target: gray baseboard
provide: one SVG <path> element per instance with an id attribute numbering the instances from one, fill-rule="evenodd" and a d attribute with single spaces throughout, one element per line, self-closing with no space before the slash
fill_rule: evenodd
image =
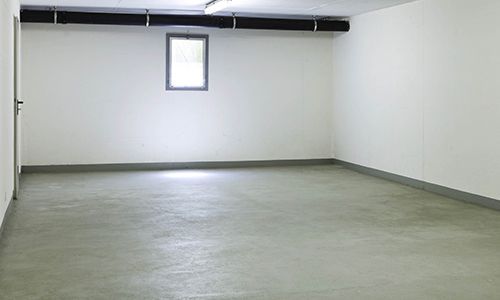
<path id="1" fill-rule="evenodd" d="M 341 165 L 348 169 L 364 174 L 384 179 L 423 190 L 427 191 L 460 201 L 469 203 L 496 210 L 500 210 L 500 201 L 493 198 L 490 198 L 450 188 L 403 176 L 379 170 L 336 159 L 334 159 L 334 164 Z"/>
<path id="2" fill-rule="evenodd" d="M 0 225 L 0 238 L 2 237 L 3 231 L 4 231 L 7 220 L 12 210 L 12 208 L 14 201 L 13 197 L 12 197 L 7 207 L 7 209 L 4 216 L 3 220 Z"/>
<path id="3" fill-rule="evenodd" d="M 95 172 L 118 171 L 137 171 L 160 170 L 198 169 L 210 169 L 233 168 L 268 167 L 325 165 L 334 163 L 334 159 L 305 159 L 303 160 L 271 160 L 249 161 L 226 161 L 204 162 L 187 162 L 165 163 L 138 163 L 116 164 L 99 164 L 77 165 L 56 165 L 34 166 L 22 166 L 22 173 L 59 173 L 82 172 Z"/>

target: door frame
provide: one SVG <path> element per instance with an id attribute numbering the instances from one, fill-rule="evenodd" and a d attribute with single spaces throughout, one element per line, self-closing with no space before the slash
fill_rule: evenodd
<path id="1" fill-rule="evenodd" d="M 14 100 L 13 98 L 14 104 L 13 117 L 14 121 L 13 128 L 13 138 L 14 146 L 13 153 L 14 151 L 13 164 L 14 177 L 13 194 L 13 198 L 17 200 L 19 196 L 20 178 L 20 146 L 19 148 L 20 134 L 19 122 L 20 114 L 20 105 L 23 103 L 20 99 L 20 36 L 21 32 L 20 25 L 20 21 L 19 17 L 14 15 L 13 18 L 13 30 L 14 44 L 13 48 L 14 66 L 13 74 L 14 76 L 13 80 L 14 84 Z"/>

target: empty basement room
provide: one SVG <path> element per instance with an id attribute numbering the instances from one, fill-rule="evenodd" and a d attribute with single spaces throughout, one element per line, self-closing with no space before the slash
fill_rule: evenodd
<path id="1" fill-rule="evenodd" d="M 500 0 L 144 0 L 0 0 L 0 299 L 484 299 L 500 299 L 500 26 Z"/>

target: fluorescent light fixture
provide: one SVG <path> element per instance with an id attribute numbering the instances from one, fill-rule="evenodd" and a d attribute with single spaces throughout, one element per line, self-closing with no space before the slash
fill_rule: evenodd
<path id="1" fill-rule="evenodd" d="M 206 13 L 204 14 L 210 15 L 222 10 L 230 6 L 231 2 L 231 0 L 216 0 L 207 4 L 204 11 Z"/>

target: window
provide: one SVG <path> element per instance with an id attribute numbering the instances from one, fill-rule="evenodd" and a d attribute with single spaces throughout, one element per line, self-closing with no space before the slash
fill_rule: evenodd
<path id="1" fill-rule="evenodd" d="M 208 90 L 208 35 L 167 35 L 167 90 L 199 90 L 204 91 Z"/>

